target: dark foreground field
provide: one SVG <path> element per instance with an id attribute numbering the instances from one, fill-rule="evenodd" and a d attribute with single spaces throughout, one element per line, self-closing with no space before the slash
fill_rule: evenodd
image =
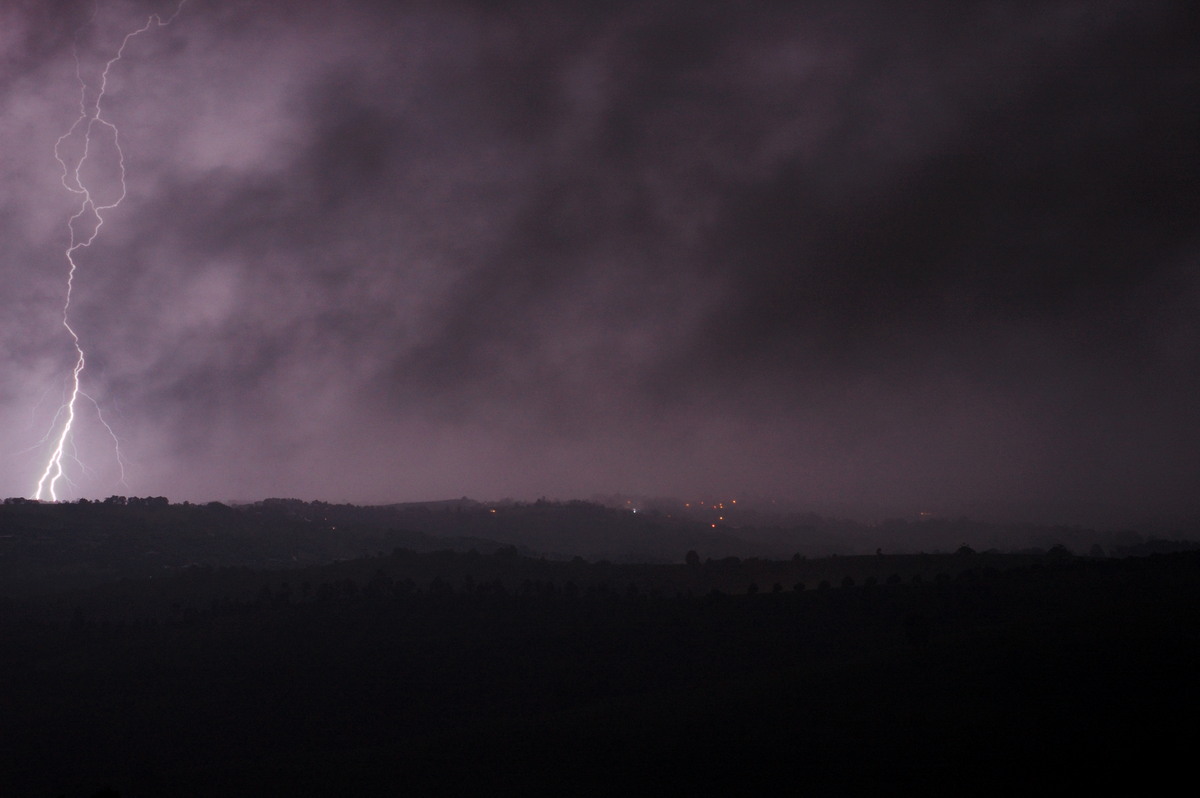
<path id="1" fill-rule="evenodd" d="M 191 568 L 168 577 L 127 579 L 93 588 L 0 601 L 2 795 L 92 795 L 109 788 L 123 795 L 422 795 L 545 789 L 585 795 L 640 784 L 669 793 L 767 788 L 807 791 L 849 788 L 1038 789 L 1131 782 L 1150 789 L 1191 767 L 1200 647 L 1200 557 L 1191 553 L 1111 560 L 1063 556 L 937 555 L 779 562 L 727 561 L 647 567 L 531 560 L 509 551 L 483 555 L 397 553 L 297 571 Z M 804 585 L 767 579 L 804 573 L 813 575 Z M 743 584 L 739 594 L 709 584 Z M 815 579 L 843 571 L 850 579 Z"/>

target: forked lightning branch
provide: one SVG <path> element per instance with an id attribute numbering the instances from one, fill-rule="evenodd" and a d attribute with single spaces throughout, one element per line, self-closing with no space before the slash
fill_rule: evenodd
<path id="1" fill-rule="evenodd" d="M 68 243 L 65 253 L 68 268 L 61 322 L 72 343 L 75 359 L 67 381 L 65 397 L 45 438 L 53 445 L 31 498 L 57 502 L 61 483 L 71 483 L 66 470 L 67 461 L 79 459 L 73 440 L 81 399 L 90 402 L 100 423 L 111 437 L 115 456 L 124 481 L 124 462 L 116 434 L 104 419 L 99 406 L 83 389 L 83 376 L 87 363 L 84 345 L 70 318 L 72 295 L 83 252 L 95 242 L 104 224 L 104 214 L 121 204 L 126 195 L 125 164 L 117 126 L 104 115 L 103 105 L 111 71 L 122 59 L 132 40 L 154 29 L 168 26 L 181 11 L 186 0 L 181 0 L 169 18 L 151 14 L 142 26 L 127 33 L 113 55 L 106 61 L 98 78 L 91 82 L 86 77 L 76 48 L 75 64 L 79 90 L 79 114 L 70 129 L 55 141 L 54 154 L 62 169 L 61 184 L 79 199 L 78 208 L 68 220 Z M 102 198 L 86 179 L 89 159 L 100 159 L 105 151 L 116 176 L 115 192 L 109 188 L 111 196 Z"/>

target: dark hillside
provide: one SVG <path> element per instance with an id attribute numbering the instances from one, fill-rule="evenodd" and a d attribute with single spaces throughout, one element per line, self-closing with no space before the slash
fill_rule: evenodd
<path id="1" fill-rule="evenodd" d="M 6 685 L 2 793 L 87 795 L 109 784 L 123 795 L 392 794 L 401 789 L 431 794 L 506 787 L 598 793 L 651 779 L 683 789 L 742 788 L 795 783 L 818 789 L 986 783 L 1012 789 L 1089 784 L 1137 778 L 1143 788 L 1159 784 L 1186 761 L 1183 741 L 1163 719 L 1189 717 L 1198 707 L 1191 684 L 1200 646 L 1200 556 L 1192 553 L 1121 559 L 984 555 L 716 561 L 666 566 L 560 562 L 524 557 L 509 549 L 493 554 L 403 552 L 293 571 L 211 567 L 0 603 L 0 676 Z M 761 586 L 774 574 L 816 576 L 845 574 L 830 587 Z"/>
<path id="2" fill-rule="evenodd" d="M 790 589 L 797 580 L 838 584 L 846 577 L 886 579 L 896 570 L 902 575 L 937 576 L 931 560 L 895 560 L 891 571 L 869 558 L 875 553 L 920 555 L 920 551 L 995 550 L 994 542 L 1009 540 L 1005 550 L 1019 549 L 1030 554 L 1067 550 L 1097 555 L 1187 550 L 1200 544 L 1190 541 L 1152 541 L 1130 532 L 1101 536 L 1105 544 L 1091 543 L 1100 533 L 1049 527 L 1010 528 L 966 521 L 889 522 L 873 526 L 815 516 L 746 514 L 756 525 L 729 526 L 659 511 L 638 513 L 583 501 L 485 504 L 467 500 L 369 507 L 276 499 L 232 507 L 215 502 L 204 505 L 171 504 L 162 498 L 113 497 L 100 503 L 46 504 L 11 498 L 0 505 L 0 595 L 23 595 L 97 585 L 123 578 L 159 577 L 190 567 L 306 568 L 404 549 L 419 552 L 446 551 L 491 553 L 503 548 L 560 561 L 581 559 L 626 564 L 680 564 L 692 551 L 709 573 L 718 573 L 737 557 L 763 562 L 805 558 L 818 561 L 834 554 L 857 556 L 821 567 L 761 566 L 751 580 L 718 582 L 723 590 L 744 591 L 752 580 L 765 590 L 777 582 Z M 687 579 L 681 589 L 695 588 Z"/>

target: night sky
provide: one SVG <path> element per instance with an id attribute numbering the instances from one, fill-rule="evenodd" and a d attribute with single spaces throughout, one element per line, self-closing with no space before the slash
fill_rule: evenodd
<path id="1" fill-rule="evenodd" d="M 189 0 L 170 25 L 133 38 L 109 77 L 103 115 L 119 127 L 128 190 L 91 247 L 79 252 L 70 319 L 89 357 L 82 384 L 120 440 L 126 483 L 92 402 L 81 400 L 64 496 L 153 495 L 195 501 L 288 497 L 369 503 L 447 498 L 585 498 L 598 493 L 734 497 L 753 493 L 866 516 L 923 512 L 1061 523 L 1118 524 L 1200 518 L 1200 11 L 1183 2 L 571 2 L 293 2 L 282 11 L 248 0 Z M 0 495 L 29 496 L 43 467 L 74 355 L 62 321 L 69 219 L 80 201 L 63 186 L 53 144 L 80 114 L 72 42 L 91 86 L 124 35 L 173 2 L 108 2 L 59 2 L 4 0 L 0 19 Z M 116 197 L 114 149 L 105 140 L 89 155 L 89 188 Z"/>

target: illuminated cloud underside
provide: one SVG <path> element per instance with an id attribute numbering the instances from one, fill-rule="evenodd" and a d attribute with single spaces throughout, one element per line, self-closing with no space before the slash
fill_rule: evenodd
<path id="1" fill-rule="evenodd" d="M 781 496 L 871 513 L 929 511 L 1086 522 L 1196 515 L 1198 315 L 1197 63 L 1195 14 L 1172 3 L 1045 4 L 1020 10 L 967 2 L 944 14 L 873 2 L 826 4 L 536 4 L 502 12 L 483 4 L 290 4 L 286 15 L 247 2 L 201 3 L 131 41 L 104 88 L 103 120 L 119 127 L 126 183 L 94 204 L 104 232 L 81 252 L 91 217 L 58 139 L 80 113 L 72 44 L 92 9 L 84 2 L 47 9 L 33 2 L 0 10 L 0 54 L 11 77 L 0 90 L 2 230 L 0 441 L 0 491 L 21 496 L 68 464 L 58 496 L 157 495 L 196 500 L 291 496 L 364 502 L 461 496 L 572 497 L 611 492 Z M 78 52 L 90 88 L 126 36 L 175 4 L 102 1 Z M 84 363 L 74 333 L 87 351 L 85 386 L 121 443 L 127 487 L 92 403 L 83 402 L 74 442 L 46 460 L 68 415 L 55 417 L 65 374 Z M 63 347 L 63 249 L 76 269 Z M 103 125 L 86 89 L 81 123 Z"/>

